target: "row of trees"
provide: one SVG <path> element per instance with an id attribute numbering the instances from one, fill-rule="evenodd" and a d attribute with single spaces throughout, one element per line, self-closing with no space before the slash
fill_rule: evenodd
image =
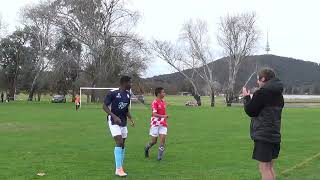
<path id="1" fill-rule="evenodd" d="M 199 20 L 191 20 L 183 25 L 181 37 L 176 43 L 169 42 L 167 41 L 155 40 L 151 43 L 151 47 L 157 56 L 165 61 L 177 71 L 181 73 L 193 88 L 193 95 L 199 105 L 201 105 L 201 101 L 199 89 L 204 86 L 203 84 L 199 85 L 195 80 L 196 76 L 201 78 L 203 82 L 205 82 L 211 94 L 211 106 L 214 106 L 214 98 L 215 92 L 220 86 L 213 74 L 212 62 L 216 59 L 212 55 L 214 50 L 210 47 L 210 38 L 206 22 L 198 19 Z M 246 58 L 252 54 L 257 44 L 259 37 L 259 31 L 256 24 L 256 13 L 244 13 L 237 15 L 222 17 L 218 26 L 218 30 L 217 39 L 223 50 L 224 54 L 227 58 L 229 76 L 226 90 L 225 88 L 227 106 L 231 106 L 232 101 L 238 97 L 237 89 L 235 87 L 237 75 L 241 64 Z M 185 70 L 187 69 L 191 70 L 191 73 Z"/>
<path id="2" fill-rule="evenodd" d="M 127 74 L 139 77 L 139 74 L 145 70 L 149 55 L 152 54 L 168 63 L 186 79 L 192 87 L 192 93 L 200 106 L 201 100 L 199 89 L 206 86 L 211 96 L 211 106 L 214 106 L 215 91 L 222 86 L 215 79 L 211 62 L 215 60 L 208 29 L 206 22 L 201 20 L 191 20 L 184 24 L 182 28 L 181 37 L 174 43 L 167 41 L 157 40 L 147 43 L 133 31 L 141 17 L 138 12 L 128 8 L 124 0 L 47 0 L 33 6 L 25 7 L 22 11 L 23 27 L 0 39 L 0 67 L 1 89 L 7 89 L 11 98 L 19 91 L 26 91 L 29 95 L 29 100 L 33 101 L 35 93 L 39 94 L 49 92 L 54 93 L 75 95 L 80 86 L 96 87 L 113 85 L 121 74 Z M 259 35 L 256 24 L 256 13 L 244 13 L 236 15 L 222 17 L 218 29 L 217 39 L 227 58 L 229 67 L 229 76 L 226 90 L 226 102 L 230 105 L 237 95 L 235 87 L 236 80 L 240 65 L 244 59 L 252 53 L 256 45 Z M 200 77 L 205 84 L 199 85 L 195 77 Z M 91 100 L 95 101 L 95 92 L 91 91 Z"/>
<path id="3" fill-rule="evenodd" d="M 7 89 L 11 98 L 19 91 L 26 91 L 29 95 L 29 100 L 32 101 L 35 93 L 53 92 L 63 94 L 71 93 L 74 97 L 80 86 L 88 86 L 92 87 L 101 86 L 109 86 L 117 81 L 117 77 L 121 74 L 139 75 L 146 67 L 146 63 L 148 60 L 148 54 L 144 40 L 134 33 L 134 29 L 140 17 L 137 12 L 127 8 L 124 0 L 54 0 L 50 1 L 44 1 L 34 6 L 25 7 L 22 11 L 23 23 L 23 28 L 18 29 L 11 34 L 1 38 L 0 45 L 0 67 L 1 89 Z M 95 100 L 93 90 L 91 101 Z"/>

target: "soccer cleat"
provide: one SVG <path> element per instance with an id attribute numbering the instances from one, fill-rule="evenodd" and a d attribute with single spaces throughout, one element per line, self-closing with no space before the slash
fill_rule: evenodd
<path id="1" fill-rule="evenodd" d="M 128 175 L 124 172 L 123 168 L 118 168 L 120 169 L 116 169 L 115 175 L 120 177 L 124 177 Z"/>
<path id="2" fill-rule="evenodd" d="M 146 146 L 144 150 L 145 152 L 145 158 L 149 158 L 149 150 Z"/>

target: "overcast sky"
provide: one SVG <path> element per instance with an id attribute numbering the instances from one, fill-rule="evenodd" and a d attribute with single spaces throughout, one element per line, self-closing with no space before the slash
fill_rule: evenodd
<path id="1" fill-rule="evenodd" d="M 319 49 L 320 35 L 320 22 L 319 24 L 320 13 L 319 9 L 320 3 L 315 0 L 294 1 L 292 0 L 269 0 L 265 1 L 255 0 L 162 0 L 129 0 L 130 5 L 139 11 L 142 17 L 136 31 L 148 40 L 155 38 L 162 40 L 167 40 L 174 41 L 178 38 L 181 31 L 182 24 L 191 18 L 195 19 L 198 18 L 208 21 L 213 50 L 215 51 L 215 57 L 218 58 L 222 56 L 221 51 L 216 42 L 216 33 L 217 25 L 221 16 L 242 12 L 251 11 L 255 11 L 258 16 L 258 25 L 263 34 L 258 48 L 256 54 L 265 54 L 264 49 L 266 42 L 266 33 L 269 28 L 269 39 L 272 54 L 306 60 L 320 63 Z M 3 19 L 8 26 L 8 31 L 11 32 L 19 25 L 19 9 L 27 4 L 39 2 L 37 0 L 0 0 L 0 13 Z M 150 76 L 173 72 L 169 66 L 162 61 L 155 59 L 148 68 L 144 76 L 150 77 Z"/>

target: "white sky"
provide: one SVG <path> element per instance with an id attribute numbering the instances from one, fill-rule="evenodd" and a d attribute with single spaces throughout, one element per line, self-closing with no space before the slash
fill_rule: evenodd
<path id="1" fill-rule="evenodd" d="M 181 30 L 182 24 L 191 18 L 195 19 L 198 18 L 208 21 L 213 49 L 218 59 L 222 56 L 221 52 L 216 42 L 216 31 L 219 18 L 229 13 L 235 13 L 247 11 L 255 11 L 258 16 L 258 21 L 259 27 L 263 34 L 256 54 L 263 54 L 266 41 L 266 32 L 269 28 L 269 39 L 272 54 L 306 60 L 320 63 L 319 51 L 320 33 L 320 22 L 319 24 L 320 13 L 319 9 L 320 5 L 320 1 L 314 0 L 295 0 L 268 0 L 264 1 L 256 0 L 129 0 L 131 6 L 140 11 L 142 18 L 137 28 L 138 33 L 148 40 L 154 38 L 162 40 L 168 40 L 175 41 L 179 36 Z M 25 5 L 35 3 L 39 0 L 0 0 L 0 13 L 3 19 L 8 25 L 9 32 L 13 31 L 19 23 L 19 9 Z M 150 76 L 173 72 L 173 70 L 161 60 L 154 60 L 150 64 L 144 76 L 150 77 Z"/>

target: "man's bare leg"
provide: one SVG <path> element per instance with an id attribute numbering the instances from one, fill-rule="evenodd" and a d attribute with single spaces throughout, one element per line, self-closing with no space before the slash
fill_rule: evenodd
<path id="1" fill-rule="evenodd" d="M 276 175 L 273 167 L 274 161 L 273 159 L 270 164 L 270 170 L 272 174 L 274 180 L 276 180 Z"/>
<path id="2" fill-rule="evenodd" d="M 271 162 L 259 162 L 259 169 L 261 174 L 262 180 L 274 180 L 273 175 L 271 171 Z"/>

